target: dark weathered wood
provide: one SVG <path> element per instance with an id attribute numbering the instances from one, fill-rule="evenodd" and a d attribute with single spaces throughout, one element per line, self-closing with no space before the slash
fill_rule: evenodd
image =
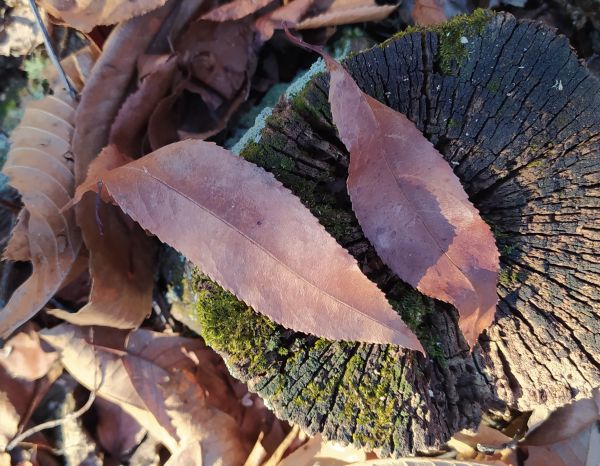
<path id="1" fill-rule="evenodd" d="M 600 382 L 600 294 L 597 284 L 600 277 L 600 82 L 578 62 L 566 40 L 536 22 L 518 22 L 506 13 L 489 17 L 479 12 L 476 18 L 458 19 L 436 31 L 410 32 L 347 60 L 345 64 L 364 91 L 411 118 L 454 167 L 471 198 L 494 230 L 503 259 L 496 321 L 470 353 L 457 326 L 456 310 L 427 298 L 406 286 L 381 263 L 354 218 L 345 188 L 348 154 L 334 132 L 327 102 L 327 75 L 316 76 L 297 96 L 280 101 L 255 142 L 247 143 L 241 155 L 269 170 L 303 200 L 336 239 L 356 257 L 365 272 L 385 291 L 403 317 L 417 332 L 428 352 L 428 358 L 391 346 L 325 341 L 281 328 L 267 321 L 206 279 L 196 276 L 197 317 L 205 337 L 224 357 L 233 373 L 266 399 L 278 415 L 297 423 L 310 432 L 323 431 L 327 437 L 399 455 L 442 443 L 458 429 L 478 424 L 483 409 L 555 407 L 575 398 L 587 396 Z"/>

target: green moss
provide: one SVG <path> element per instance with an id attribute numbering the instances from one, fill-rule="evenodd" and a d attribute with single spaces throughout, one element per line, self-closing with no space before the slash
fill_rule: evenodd
<path id="1" fill-rule="evenodd" d="M 268 367 L 268 359 L 264 353 L 276 351 L 280 348 L 279 341 L 279 330 L 277 325 L 261 315 L 257 314 L 247 305 L 200 273 L 196 271 L 194 277 L 194 283 L 193 287 L 196 292 L 196 318 L 200 325 L 202 335 L 208 345 L 221 352 L 228 353 L 231 363 L 247 367 L 248 372 L 257 373 L 264 372 Z"/>
<path id="2" fill-rule="evenodd" d="M 502 269 L 499 275 L 499 282 L 503 285 L 507 287 L 516 283 L 519 281 L 519 275 L 517 271 L 513 269 L 509 270 L 505 269 Z"/>
<path id="3" fill-rule="evenodd" d="M 539 159 L 528 163 L 526 166 L 528 168 L 534 168 L 542 166 L 544 163 L 544 161 L 540 159 Z"/>
<path id="4" fill-rule="evenodd" d="M 499 77 L 495 76 L 493 76 L 486 85 L 486 89 L 490 92 L 492 93 L 496 93 L 499 91 L 501 83 L 501 79 Z"/>
<path id="5" fill-rule="evenodd" d="M 482 34 L 486 26 L 493 16 L 493 11 L 482 9 L 477 9 L 470 15 L 459 15 L 452 18 L 448 21 L 438 26 L 430 27 L 412 26 L 392 37 L 381 45 L 384 46 L 391 41 L 408 34 L 418 32 L 422 33 L 427 32 L 433 32 L 437 34 L 439 39 L 438 58 L 441 71 L 445 74 L 452 74 L 455 67 L 461 65 L 468 57 L 468 44 L 470 40 L 478 34 Z"/>

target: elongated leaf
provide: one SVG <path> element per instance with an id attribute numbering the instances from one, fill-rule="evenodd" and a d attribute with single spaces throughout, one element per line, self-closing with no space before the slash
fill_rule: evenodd
<path id="1" fill-rule="evenodd" d="M 328 6 L 327 10 L 317 15 L 304 19 L 296 25 L 296 29 L 313 29 L 323 27 L 371 21 L 378 21 L 383 19 L 390 15 L 397 7 L 397 5 L 379 5 L 373 0 L 335 0 Z"/>
<path id="2" fill-rule="evenodd" d="M 371 242 L 384 262 L 401 278 L 427 295 L 453 304 L 460 313 L 460 327 L 469 343 L 473 346 L 479 334 L 493 322 L 497 299 L 496 290 L 499 256 L 491 230 L 470 202 L 459 180 L 441 155 L 408 118 L 384 105 L 362 92 L 349 74 L 332 58 L 318 50 L 324 58 L 331 75 L 329 98 L 334 122 L 342 140 L 350 152 L 350 161 L 347 185 L 355 214 L 366 236 Z"/>
<path id="3" fill-rule="evenodd" d="M 21 194 L 24 208 L 7 249 L 7 256 L 13 259 L 30 260 L 33 267 L 32 275 L 15 291 L 6 306 L 0 313 L 0 336 L 5 337 L 36 314 L 57 291 L 70 270 L 78 254 L 81 242 L 80 234 L 76 226 L 73 212 L 60 213 L 60 208 L 67 202 L 74 191 L 73 165 L 70 151 L 75 103 L 64 89 L 57 87 L 53 95 L 28 105 L 22 121 L 11 136 L 12 144 L 3 172 L 9 176 L 10 182 Z"/>
<path id="4" fill-rule="evenodd" d="M 201 19 L 212 21 L 231 21 L 240 19 L 252 14 L 274 2 L 274 0 L 235 0 L 220 6 L 203 15 Z"/>
<path id="5" fill-rule="evenodd" d="M 380 290 L 362 274 L 355 261 L 324 229 L 305 207 L 269 173 L 213 144 L 202 141 L 185 141 L 167 146 L 151 154 L 108 173 L 101 181 L 117 204 L 140 225 L 180 251 L 199 266 L 209 276 L 260 312 L 286 327 L 328 338 L 395 344 L 414 349 L 421 349 L 419 342 L 391 307 Z"/>
<path id="6" fill-rule="evenodd" d="M 56 18 L 61 20 L 70 26 L 87 33 L 97 25 L 106 25 L 115 24 L 129 19 L 155 9 L 166 3 L 166 0 L 138 0 L 134 1 L 112 0 L 96 0 L 92 1 L 84 0 L 73 0 L 66 2 L 63 0 L 38 0 L 38 3 L 52 15 Z"/>

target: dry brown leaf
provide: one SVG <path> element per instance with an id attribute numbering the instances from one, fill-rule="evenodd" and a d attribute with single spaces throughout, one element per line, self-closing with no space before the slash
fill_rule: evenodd
<path id="1" fill-rule="evenodd" d="M 255 33 L 250 20 L 224 22 L 200 21 L 192 22 L 176 41 L 174 47 L 177 56 L 178 70 L 172 81 L 172 89 L 157 105 L 148 122 L 148 136 L 150 147 L 154 150 L 173 142 L 188 138 L 205 139 L 217 133 L 223 129 L 233 112 L 246 100 L 250 87 L 250 80 L 256 68 L 256 44 L 254 40 Z"/>
<path id="2" fill-rule="evenodd" d="M 274 2 L 276 0 L 233 0 L 212 10 L 201 17 L 201 19 L 205 20 L 222 22 L 226 21 L 239 20 L 258 11 Z"/>
<path id="3" fill-rule="evenodd" d="M 458 452 L 457 458 L 463 460 L 494 461 L 500 461 L 508 466 L 517 466 L 518 462 L 515 448 L 516 442 L 499 431 L 481 423 L 477 431 L 464 430 L 455 434 L 447 445 Z M 481 446 L 483 446 L 486 453 L 481 453 Z"/>
<path id="4" fill-rule="evenodd" d="M 412 15 L 415 24 L 423 26 L 434 26 L 442 23 L 447 20 L 444 10 L 443 4 L 444 0 L 415 0 Z"/>
<path id="5" fill-rule="evenodd" d="M 151 311 L 155 243 L 141 229 L 114 207 L 97 202 L 94 196 L 86 196 L 75 208 L 77 223 L 81 229 L 85 244 L 90 253 L 90 273 L 92 284 L 89 303 L 76 314 L 53 311 L 63 319 L 82 325 L 108 325 L 120 328 L 133 328 L 138 326 Z M 111 125 L 118 111 L 135 70 L 135 58 L 145 52 L 173 5 L 172 1 L 167 5 L 141 17 L 137 17 L 117 27 L 107 41 L 102 55 L 94 67 L 92 75 L 85 86 L 76 116 L 77 122 L 73 139 L 76 181 L 79 185 L 85 180 L 90 164 L 107 144 Z"/>
<path id="6" fill-rule="evenodd" d="M 241 440 L 236 422 L 232 417 L 216 408 L 211 402 L 211 395 L 193 374 L 197 366 L 202 368 L 213 377 L 219 377 L 219 358 L 198 339 L 190 339 L 143 330 L 134 331 L 130 333 L 106 328 L 82 328 L 64 324 L 49 330 L 44 330 L 40 336 L 58 350 L 65 368 L 84 386 L 121 407 L 167 446 L 171 452 L 185 455 L 180 451 L 195 441 L 203 445 L 202 451 L 208 465 L 216 463 L 215 458 L 221 458 L 224 464 L 241 464 L 250 447 Z"/>
<path id="7" fill-rule="evenodd" d="M 128 453 L 132 451 L 134 447 L 141 442 L 146 432 L 133 417 L 116 404 L 102 398 L 97 398 L 94 402 L 98 419 L 95 427 L 98 440 L 104 449 L 108 452 L 116 459 L 123 461 Z"/>
<path id="8" fill-rule="evenodd" d="M 266 14 L 256 20 L 255 25 L 260 41 L 265 42 L 271 38 L 275 29 L 282 29 L 284 24 L 294 27 L 313 5 L 316 0 L 293 0 L 269 13 Z"/>
<path id="9" fill-rule="evenodd" d="M 391 307 L 382 292 L 362 274 L 355 261 L 325 230 L 305 207 L 269 173 L 214 144 L 202 141 L 184 141 L 170 145 L 105 175 L 101 181 L 116 203 L 141 226 L 178 250 L 195 263 L 209 276 L 260 312 L 285 327 L 329 338 L 394 344 L 421 350 L 421 344 Z M 266 286 L 257 287 L 256 282 Z"/>
<path id="10" fill-rule="evenodd" d="M 8 340 L 0 351 L 0 366 L 3 366 L 11 377 L 32 381 L 42 378 L 48 373 L 51 367 L 59 356 L 54 352 L 43 349 L 40 343 L 39 337 L 33 325 L 28 325 L 28 328 L 21 331 Z"/>
<path id="11" fill-rule="evenodd" d="M 322 27 L 356 23 L 360 22 L 377 21 L 384 19 L 392 13 L 399 5 L 379 5 L 373 0 L 335 0 L 328 6 L 327 10 L 315 16 L 310 17 L 303 20 L 296 25 L 296 29 L 313 29 Z"/>
<path id="12" fill-rule="evenodd" d="M 381 459 L 352 463 L 347 466 L 506 466 L 505 463 L 498 461 L 469 461 L 448 459 L 428 458 L 410 458 L 388 459 Z"/>
<path id="13" fill-rule="evenodd" d="M 143 155 L 142 141 L 150 117 L 171 86 L 177 64 L 177 58 L 171 55 L 161 56 L 159 61 L 154 63 L 153 69 L 144 76 L 137 90 L 126 99 L 111 127 L 109 142 L 116 145 L 122 153 L 132 157 L 137 157 Z"/>
<path id="14" fill-rule="evenodd" d="M 471 347 L 477 340 L 478 335 L 490 325 L 494 318 L 497 300 L 496 287 L 499 264 L 499 255 L 492 232 L 471 203 L 459 180 L 442 156 L 406 116 L 382 104 L 361 91 L 353 79 L 340 64 L 321 51 L 314 49 L 323 55 L 331 75 L 329 97 L 333 119 L 342 140 L 351 154 L 347 186 L 355 214 L 366 236 L 374 246 L 379 256 L 399 277 L 429 296 L 451 303 L 458 309 L 460 317 L 459 325 Z"/>
<path id="15" fill-rule="evenodd" d="M 165 4 L 167 0 L 130 0 L 126 1 L 120 0 L 72 0 L 68 1 L 60 0 L 37 0 L 41 7 L 57 19 L 76 29 L 86 32 L 91 31 L 95 26 L 116 24 L 156 9 Z"/>
<path id="16" fill-rule="evenodd" d="M 366 461 L 366 452 L 351 445 L 344 446 L 337 443 L 325 441 L 321 434 L 317 434 L 306 443 L 279 462 L 277 466 L 340 466 L 361 461 Z"/>
<path id="17" fill-rule="evenodd" d="M 545 421 L 528 433 L 523 441 L 519 445 L 528 454 L 525 466 L 542 466 L 546 465 L 559 466 L 597 466 L 600 462 L 600 390 L 596 389 L 593 393 L 593 398 L 575 401 L 554 411 Z"/>
<path id="18" fill-rule="evenodd" d="M 55 85 L 54 94 L 38 102 L 34 101 L 27 106 L 22 120 L 11 136 L 12 145 L 2 172 L 10 178 L 10 184 L 20 192 L 26 213 L 21 214 L 17 230 L 13 233 L 8 248 L 8 255 L 12 258 L 32 260 L 33 274 L 15 291 L 6 306 L 0 313 L 0 336 L 6 337 L 22 324 L 34 316 L 60 288 L 78 254 L 81 240 L 73 212 L 60 213 L 60 208 L 68 202 L 75 189 L 71 148 L 75 103 L 64 88 Z"/>

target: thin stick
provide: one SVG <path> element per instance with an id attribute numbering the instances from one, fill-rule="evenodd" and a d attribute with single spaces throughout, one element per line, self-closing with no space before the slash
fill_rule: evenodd
<path id="1" fill-rule="evenodd" d="M 67 90 L 73 99 L 77 99 L 77 93 L 71 83 L 66 74 L 54 49 L 51 39 L 43 22 L 35 1 L 36 0 L 29 0 L 30 6 L 36 19 L 38 26 L 42 32 L 46 49 L 48 54 Z"/>
<path id="2" fill-rule="evenodd" d="M 95 400 L 95 391 L 92 391 L 87 401 L 80 409 L 61 418 L 45 422 L 35 426 L 23 432 L 12 440 L 6 447 L 6 451 L 10 451 L 12 449 L 18 444 L 30 436 L 43 430 L 56 427 L 65 423 L 70 420 L 75 419 L 79 417 L 89 410 Z"/>

